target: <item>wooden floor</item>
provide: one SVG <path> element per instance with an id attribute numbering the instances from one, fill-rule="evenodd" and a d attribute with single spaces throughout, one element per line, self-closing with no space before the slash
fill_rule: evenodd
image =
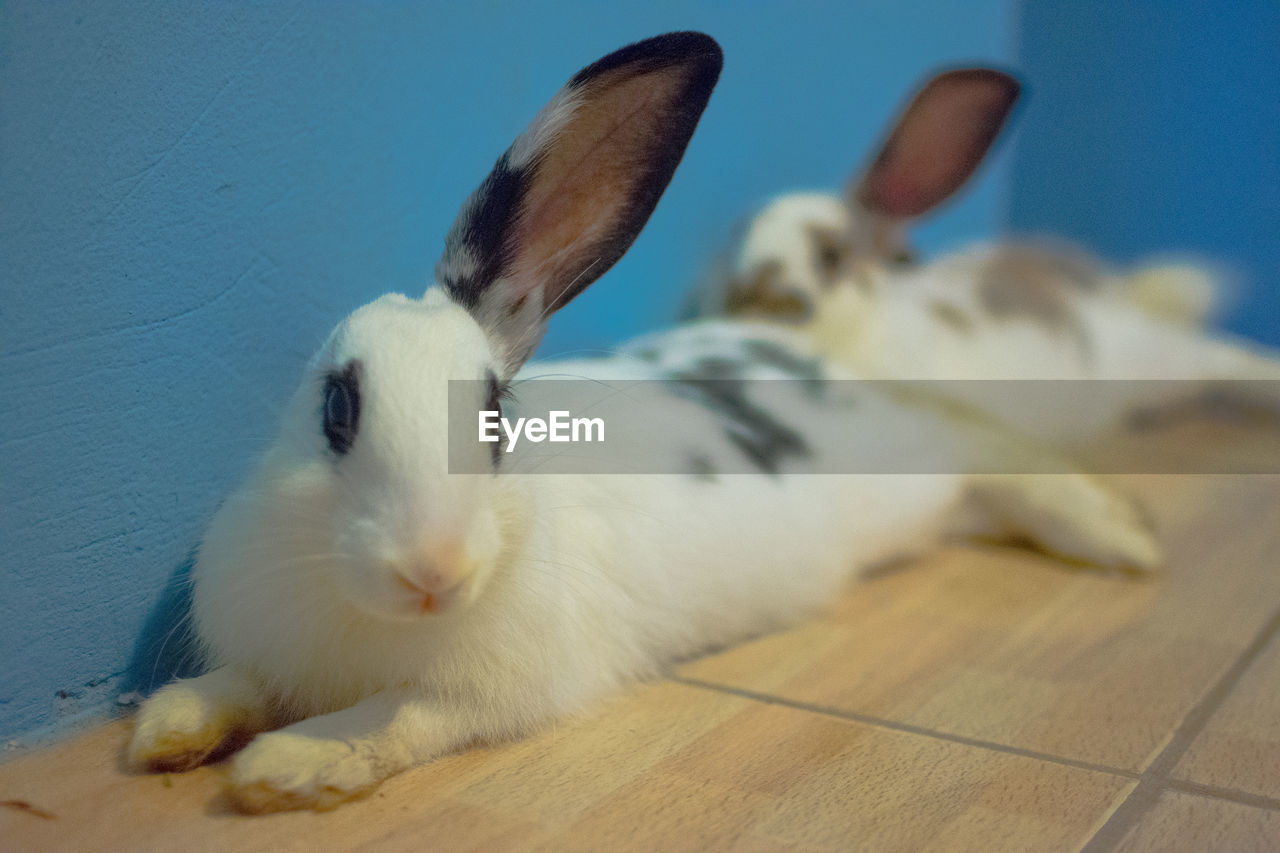
<path id="1" fill-rule="evenodd" d="M 220 796 L 219 767 L 173 776 L 134 776 L 117 768 L 127 720 L 0 767 L 0 848 L 7 850 L 381 850 L 568 849 L 707 850 L 1280 850 L 1280 476 L 1131 475 L 1114 478 L 1148 498 L 1171 561 L 1161 577 L 1143 581 L 1070 570 L 1035 555 L 993 548 L 955 547 L 857 586 L 828 613 L 798 628 L 690 663 L 580 720 L 519 743 L 477 749 L 395 777 L 369 798 L 331 812 L 248 818 L 231 813 Z M 1099 459 L 1167 458 L 1193 447 L 1199 461 L 1224 472 L 1274 450 L 1278 433 L 1193 423 L 1129 440 Z"/>

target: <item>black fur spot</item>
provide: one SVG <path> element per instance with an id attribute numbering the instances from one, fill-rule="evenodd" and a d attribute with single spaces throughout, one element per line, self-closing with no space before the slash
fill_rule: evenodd
<path id="1" fill-rule="evenodd" d="M 332 371 L 326 378 L 323 390 L 323 402 L 321 411 L 322 429 L 331 450 L 339 456 L 347 454 L 355 440 L 359 428 L 361 401 L 359 384 L 360 364 L 357 360 L 352 360 L 340 371 Z"/>
<path id="2" fill-rule="evenodd" d="M 929 305 L 930 313 L 957 333 L 968 334 L 973 333 L 974 325 L 971 319 L 958 307 L 950 303 L 934 300 Z"/>
<path id="3" fill-rule="evenodd" d="M 702 454 L 694 454 L 688 461 L 688 473 L 693 479 L 706 482 L 713 482 L 717 480 L 716 472 L 709 457 Z"/>
<path id="4" fill-rule="evenodd" d="M 500 277 L 509 265 L 511 248 L 508 243 L 511 228 L 520 212 L 527 185 L 526 169 L 513 169 L 509 164 L 509 151 L 499 158 L 492 171 L 468 201 L 464 211 L 447 236 L 444 254 L 436 269 L 437 279 L 455 301 L 469 309 L 476 308 L 485 289 Z M 470 269 L 461 271 L 454 266 L 465 256 L 472 264 Z"/>
<path id="5" fill-rule="evenodd" d="M 677 394 L 696 401 L 712 411 L 725 422 L 725 435 L 755 466 L 765 473 L 777 475 L 785 457 L 806 458 L 811 455 L 810 449 L 797 431 L 775 419 L 771 414 L 747 400 L 745 381 L 739 378 L 714 378 L 692 373 L 680 373 L 672 376 L 673 391 Z M 734 363 L 727 360 L 710 360 L 722 366 Z"/>
<path id="6" fill-rule="evenodd" d="M 782 321 L 800 323 L 812 318 L 814 310 L 813 304 L 803 290 L 784 280 L 782 265 L 774 260 L 756 266 L 750 273 L 733 277 L 726 284 L 723 311 L 729 316 L 744 315 L 763 316 Z"/>
<path id="7" fill-rule="evenodd" d="M 729 358 L 717 356 L 708 356 L 698 360 L 695 364 L 691 375 L 703 380 L 715 380 L 736 379 L 741 377 L 747 366 L 743 363 Z"/>
<path id="8" fill-rule="evenodd" d="M 757 362 L 777 369 L 803 382 L 807 394 L 814 399 L 820 399 L 824 396 L 826 375 L 819 359 L 806 357 L 785 346 L 772 341 L 762 340 L 750 340 L 744 343 L 744 348 L 749 358 Z"/>
<path id="9" fill-rule="evenodd" d="M 683 31 L 664 34 L 629 45 L 606 56 L 578 72 L 569 82 L 569 86 L 582 86 L 603 73 L 629 65 L 634 65 L 638 74 L 656 70 L 696 57 L 702 58 L 696 70 L 693 88 L 710 90 L 719 74 L 722 58 L 720 47 L 709 37 L 698 32 Z"/>

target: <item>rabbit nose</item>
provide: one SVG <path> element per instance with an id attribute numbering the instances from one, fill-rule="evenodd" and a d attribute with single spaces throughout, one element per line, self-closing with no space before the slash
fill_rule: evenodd
<path id="1" fill-rule="evenodd" d="M 421 596 L 421 612 L 432 612 L 447 602 L 451 594 L 465 578 L 465 563 L 460 549 L 451 544 L 415 550 L 397 568 L 394 579 L 402 588 L 416 596 Z"/>
<path id="2" fill-rule="evenodd" d="M 404 575 L 409 584 L 425 592 L 438 592 L 450 585 L 446 580 L 445 574 L 439 566 L 438 561 L 430 558 L 420 558 L 409 561 L 405 568 Z"/>

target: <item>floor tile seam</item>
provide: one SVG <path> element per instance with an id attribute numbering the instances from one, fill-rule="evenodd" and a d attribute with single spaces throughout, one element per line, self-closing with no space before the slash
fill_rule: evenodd
<path id="1" fill-rule="evenodd" d="M 1280 811 L 1280 798 L 1267 796 L 1233 788 L 1194 782 L 1186 779 L 1170 778 L 1164 787 L 1168 790 L 1209 799 L 1214 799 L 1271 811 Z"/>
<path id="2" fill-rule="evenodd" d="M 1108 775 L 1132 781 L 1137 780 L 1141 774 L 1136 771 L 1023 748 L 988 740 L 948 732 L 868 714 L 795 700 L 772 694 L 758 692 L 725 684 L 677 676 L 672 676 L 671 680 L 684 685 L 729 694 L 763 703 L 777 705 L 882 729 L 924 737 L 1000 753 Z"/>
<path id="3" fill-rule="evenodd" d="M 1164 745 L 1141 773 L 1134 789 L 1107 821 L 1082 848 L 1082 853 L 1098 853 L 1115 849 L 1155 803 L 1163 791 L 1171 789 L 1176 781 L 1172 776 L 1174 769 L 1206 727 L 1213 716 L 1229 698 L 1244 675 L 1280 632 L 1280 609 L 1276 609 L 1250 642 L 1183 718 Z"/>

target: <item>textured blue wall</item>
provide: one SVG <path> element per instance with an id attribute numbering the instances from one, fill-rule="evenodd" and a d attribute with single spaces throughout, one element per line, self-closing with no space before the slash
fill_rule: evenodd
<path id="1" fill-rule="evenodd" d="M 1150 254 L 1181 250 L 1221 263 L 1234 278 L 1234 305 L 1223 321 L 1231 329 L 1280 346 L 1280 4 L 1272 0 L 1233 0 L 1227 3 L 1191 3 L 1160 0 L 1077 0 L 1071 3 L 1024 3 L 1017 28 L 1019 62 L 1034 89 L 1024 114 L 1011 185 L 1009 221 L 1017 229 L 1070 235 L 1117 261 L 1131 261 Z"/>
<path id="2" fill-rule="evenodd" d="M 208 516 L 271 434 L 274 415 L 314 347 L 341 316 L 384 291 L 421 292 L 457 206 L 541 103 L 581 65 L 629 41 L 674 28 L 702 28 L 720 39 L 728 55 L 723 81 L 677 179 L 633 253 L 561 316 L 543 352 L 602 346 L 664 321 L 742 215 L 774 193 L 799 186 L 835 187 L 842 181 L 911 82 L 928 66 L 974 58 L 1009 59 L 1006 1 L 819 4 L 559 3 L 535 10 L 510 4 L 174 4 L 157 1 L 110 5 L 71 1 L 0 4 L 0 383 L 7 406 L 0 424 L 0 737 L 12 744 L 37 740 L 104 712 L 121 691 L 147 687 L 181 662 L 182 570 Z M 941 245 L 989 232 L 1001 209 L 991 180 L 930 228 L 925 240 Z"/>

